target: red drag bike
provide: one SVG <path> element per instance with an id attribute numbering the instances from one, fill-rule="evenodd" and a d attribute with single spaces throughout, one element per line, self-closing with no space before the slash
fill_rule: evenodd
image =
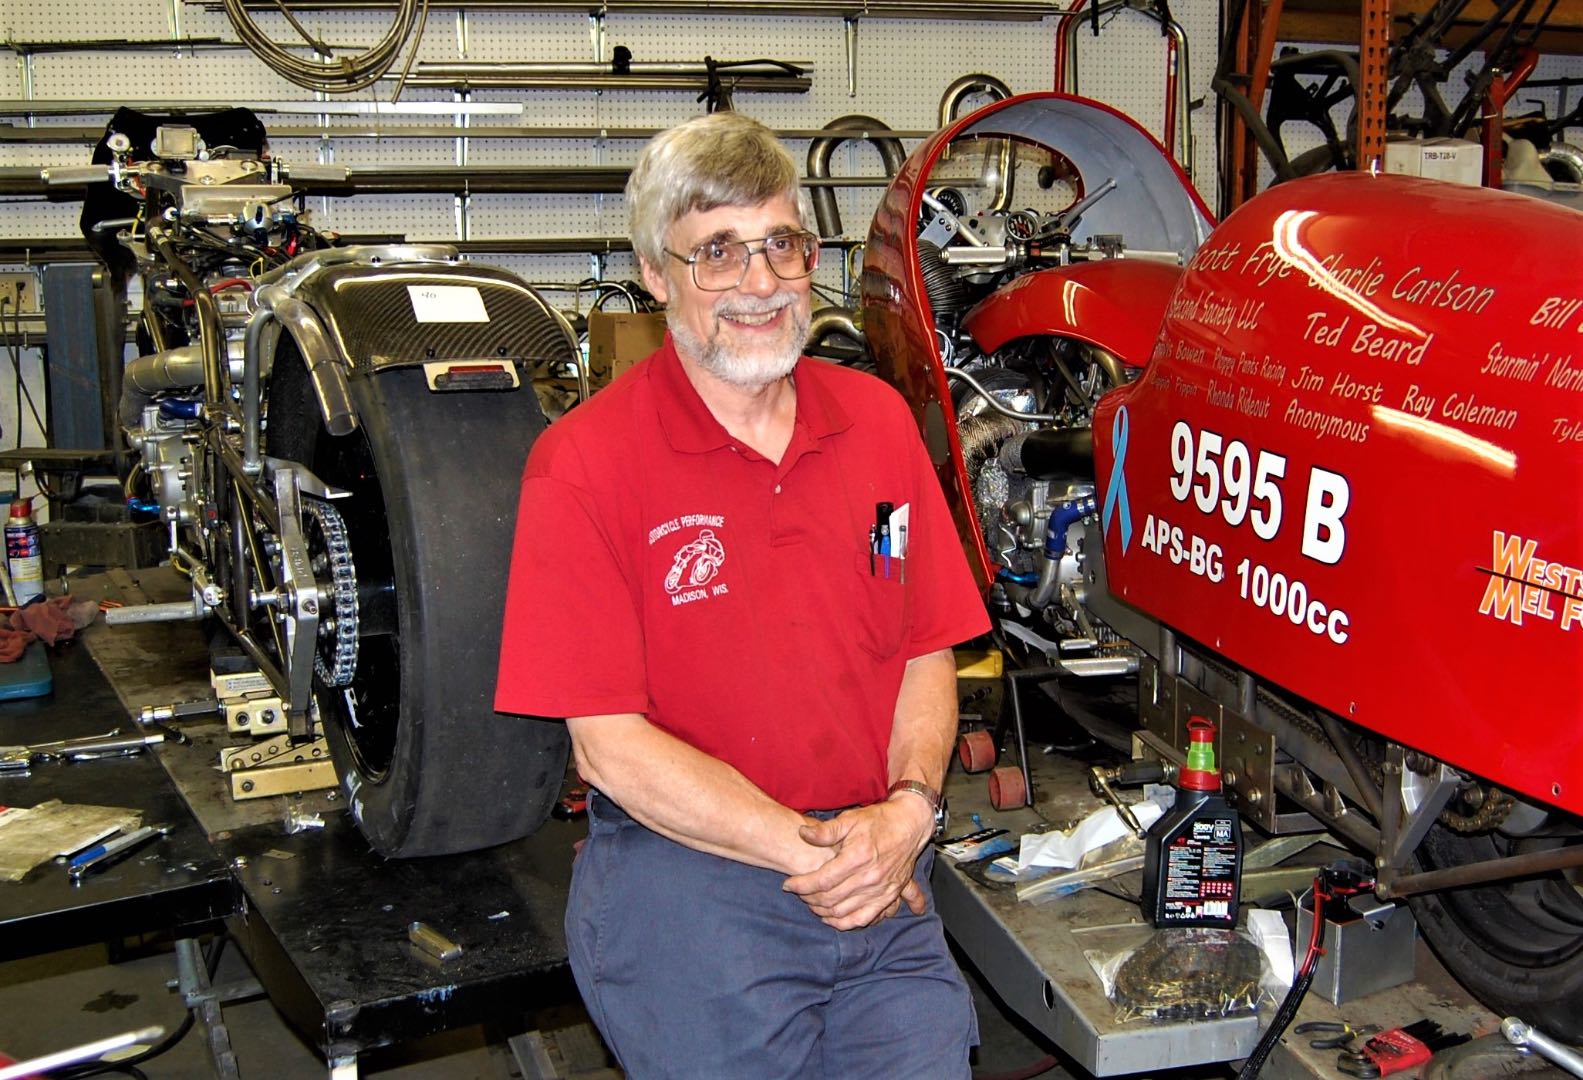
<path id="1" fill-rule="evenodd" d="M 1478 997 L 1566 1039 L 1583 1040 L 1583 822 L 1583 510 L 1583 215 L 1530 197 L 1391 176 L 1332 174 L 1278 185 L 1217 225 L 1161 146 L 1126 117 L 1089 100 L 1046 93 L 1003 100 L 942 130 L 912 155 L 887 192 L 870 231 L 862 280 L 865 328 L 881 370 L 911 401 L 1000 631 L 1064 675 L 1136 685 L 1143 740 L 1180 749 L 1190 714 L 1216 719 L 1224 774 L 1246 817 L 1270 833 L 1327 828 L 1373 857 L 1381 895 L 1406 897 L 1441 958 Z"/>

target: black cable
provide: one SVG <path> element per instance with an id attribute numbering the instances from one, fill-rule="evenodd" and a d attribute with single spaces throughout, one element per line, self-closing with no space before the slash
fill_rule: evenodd
<path id="1" fill-rule="evenodd" d="M 1355 860 L 1343 860 L 1323 868 L 1315 879 L 1311 892 L 1312 924 L 1303 962 L 1290 989 L 1273 1016 L 1270 1024 L 1239 1072 L 1237 1080 L 1255 1080 L 1272 1050 L 1294 1018 L 1312 982 L 1322 953 L 1325 924 L 1325 905 L 1375 888 L 1375 881 L 1370 877 L 1368 865 Z"/>
<path id="2" fill-rule="evenodd" d="M 8 337 L 8 352 L 15 372 L 17 388 L 16 405 L 18 450 L 21 448 L 22 432 L 22 402 L 25 395 L 29 409 L 45 445 L 48 446 L 48 432 L 30 392 L 27 388 L 22 374 L 20 342 L 22 338 L 22 329 L 20 305 L 14 296 L 0 296 L 0 330 L 4 327 L 4 307 L 9 303 L 12 308 L 14 331 Z"/>
<path id="3" fill-rule="evenodd" d="M 21 375 L 20 360 L 20 349 L 17 345 L 14 357 L 19 385 L 27 399 L 29 409 L 39 430 L 40 437 L 45 447 L 50 445 L 49 431 Z M 15 336 L 13 340 L 14 345 L 21 340 L 22 328 L 20 306 L 19 302 L 13 304 L 14 312 Z M 43 389 L 47 389 L 47 379 L 44 375 L 45 354 L 40 351 L 40 365 L 41 377 L 45 382 Z M 44 487 L 40 482 L 41 491 Z M 20 421 L 18 426 L 20 431 Z"/>
<path id="4" fill-rule="evenodd" d="M 1310 969 L 1298 977 L 1277 1011 L 1269 1027 L 1237 1075 L 1239 1080 L 1255 1080 L 1259 1075 L 1269 1055 L 1295 1015 L 1313 980 L 1314 972 Z"/>
<path id="5" fill-rule="evenodd" d="M 133 1080 L 148 1080 L 147 1075 L 135 1066 L 118 1063 L 114 1063 L 109 1071 L 114 1072 L 123 1073 L 133 1078 Z"/>
<path id="6" fill-rule="evenodd" d="M 0 332 L 3 332 L 4 325 L 3 312 L 4 306 L 11 298 L 0 296 Z M 20 343 L 13 340 L 7 334 L 7 350 L 9 356 L 12 350 L 19 349 Z M 18 434 L 18 448 L 20 448 L 20 433 L 21 427 L 20 406 L 18 406 L 17 424 Z M 3 424 L 0 424 L 0 441 L 3 441 Z M 20 484 L 20 472 L 18 471 L 17 480 Z"/>
<path id="7" fill-rule="evenodd" d="M 1296 1014 L 1311 985 L 1317 966 L 1318 955 L 1312 939 L 1304 962 L 1291 987 L 1272 1018 L 1271 1022 L 1238 1073 L 1237 1080 L 1256 1080 L 1274 1047 Z M 1322 879 L 1316 879 L 1312 893 L 1312 916 L 1315 926 L 1310 938 L 1323 932 L 1323 902 Z"/>
<path id="8" fill-rule="evenodd" d="M 190 1032 L 196 1021 L 196 1007 L 190 1007 L 178 1027 L 158 1043 L 132 1057 L 111 1062 L 95 1061 L 61 1068 L 44 1074 L 56 1080 L 78 1080 L 113 1072 L 121 1072 L 144 1080 L 148 1079 L 136 1067 L 171 1050 Z M 211 981 L 217 969 L 226 939 L 223 933 L 213 938 L 204 955 L 206 973 Z"/>
<path id="9" fill-rule="evenodd" d="M 53 1080 L 80 1080 L 113 1072 L 123 1072 L 170 1050 L 183 1039 L 195 1024 L 195 1009 L 189 1009 L 181 1022 L 173 1032 L 160 1042 L 131 1058 L 111 1062 L 99 1061 L 88 1062 L 51 1071 L 45 1074 Z"/>
<path id="10" fill-rule="evenodd" d="M 705 104 L 707 113 L 734 111 L 732 91 L 736 81 L 732 80 L 729 84 L 720 78 L 720 70 L 740 65 L 741 62 L 723 62 L 706 55 L 703 59 L 707 75 L 707 84 L 705 90 L 695 100 Z"/>
<path id="11" fill-rule="evenodd" d="M 845 296 L 839 296 L 832 290 L 815 284 L 811 284 L 811 291 L 828 301 L 835 306 L 845 306 L 846 300 Z"/>

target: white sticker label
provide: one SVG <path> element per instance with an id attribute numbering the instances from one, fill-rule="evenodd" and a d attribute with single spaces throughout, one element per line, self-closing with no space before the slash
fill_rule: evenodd
<path id="1" fill-rule="evenodd" d="M 478 288 L 474 286 L 430 285 L 408 285 L 408 291 L 411 299 L 415 319 L 420 323 L 486 323 L 490 321 Z"/>

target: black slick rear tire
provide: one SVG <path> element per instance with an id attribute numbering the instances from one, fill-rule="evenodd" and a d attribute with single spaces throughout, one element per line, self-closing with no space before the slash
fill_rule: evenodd
<path id="1" fill-rule="evenodd" d="M 353 684 L 337 689 L 316 681 L 316 700 L 351 809 L 370 845 L 387 857 L 442 855 L 484 848 L 523 837 L 541 826 L 563 783 L 569 741 L 562 723 L 498 714 L 493 704 L 505 594 L 522 466 L 545 421 L 530 386 L 503 393 L 432 393 L 419 367 L 351 376 L 360 429 L 339 439 L 324 431 L 301 358 L 286 338 L 276 362 L 269 393 L 269 453 L 305 463 L 325 482 L 353 493 L 335 504 L 347 522 L 365 619 Z"/>

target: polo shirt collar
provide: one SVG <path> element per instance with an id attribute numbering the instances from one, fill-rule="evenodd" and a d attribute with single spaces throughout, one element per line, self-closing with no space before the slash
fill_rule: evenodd
<path id="1" fill-rule="evenodd" d="M 685 453 L 704 453 L 733 445 L 733 439 L 711 413 L 688 378 L 677 353 L 669 332 L 650 363 L 650 378 L 655 381 L 663 407 L 658 410 L 659 422 L 672 449 Z M 825 362 L 803 357 L 795 368 L 793 377 L 797 392 L 796 426 L 814 441 L 845 431 L 853 422 L 815 366 Z"/>

